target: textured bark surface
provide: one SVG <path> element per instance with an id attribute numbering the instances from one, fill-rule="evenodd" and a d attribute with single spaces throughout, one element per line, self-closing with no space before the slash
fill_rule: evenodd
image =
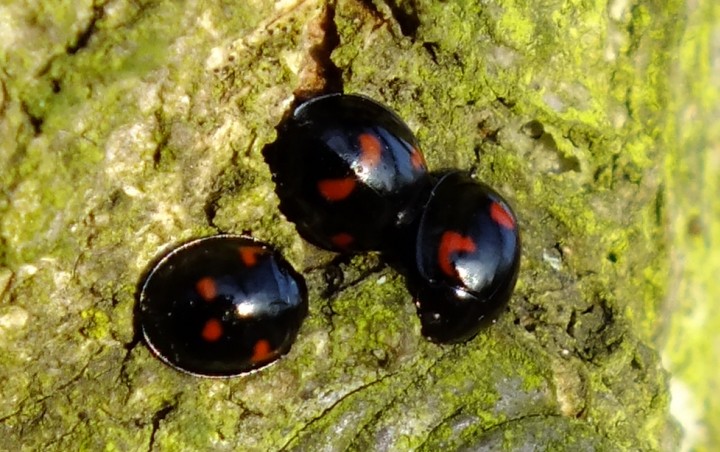
<path id="1" fill-rule="evenodd" d="M 687 25 L 678 54 L 678 63 L 672 73 L 672 92 L 676 105 L 670 109 L 676 113 L 677 126 L 672 132 L 677 144 L 669 147 L 665 178 L 671 246 L 671 276 L 666 308 L 662 315 L 672 320 L 661 336 L 663 347 L 663 361 L 671 372 L 672 414 L 682 425 L 684 432 L 682 450 L 712 451 L 720 448 L 720 399 L 716 396 L 720 383 L 720 374 L 717 370 L 720 362 L 720 285 L 717 278 L 720 273 L 720 148 L 720 17 L 720 3 L 707 1 L 692 4 L 688 9 Z"/>
<path id="2" fill-rule="evenodd" d="M 0 9 L 0 321 L 0 434 L 7 449 L 50 450 L 237 450 L 396 450 L 569 448 L 573 450 L 674 449 L 680 435 L 669 417 L 668 378 L 655 349 L 663 321 L 669 269 L 666 229 L 665 162 L 680 146 L 677 117 L 683 94 L 670 89 L 676 55 L 682 54 L 688 12 L 682 1 L 578 2 L 543 0 L 528 6 L 516 1 L 252 1 L 6 2 Z M 325 89 L 364 93 L 393 107 L 417 134 L 431 168 L 462 167 L 508 196 L 520 218 L 525 249 L 520 279 L 510 307 L 497 323 L 466 344 L 441 347 L 424 341 L 402 278 L 374 255 L 342 259 L 305 244 L 278 210 L 271 175 L 261 153 L 295 97 Z M 273 244 L 307 277 L 311 312 L 291 353 L 272 367 L 242 378 L 209 381 L 180 374 L 154 358 L 133 329 L 136 287 L 148 262 L 181 240 L 220 232 L 247 233 Z"/>

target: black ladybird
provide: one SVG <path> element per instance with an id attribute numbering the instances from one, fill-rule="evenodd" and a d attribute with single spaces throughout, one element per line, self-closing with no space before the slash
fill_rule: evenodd
<path id="1" fill-rule="evenodd" d="M 431 341 L 446 343 L 460 342 L 472 338 L 483 325 L 493 320 L 506 305 L 513 291 L 517 278 L 520 260 L 521 246 L 516 217 L 504 199 L 491 188 L 460 172 L 455 172 L 446 175 L 434 186 L 419 223 L 415 249 L 415 263 L 418 277 L 416 283 L 411 286 L 423 334 Z"/>
<path id="2" fill-rule="evenodd" d="M 265 244 L 243 236 L 221 235 L 192 241 L 175 249 L 160 260 L 151 270 L 142 283 L 139 299 L 139 324 L 147 344 L 160 359 L 179 370 L 196 375 L 212 377 L 228 377 L 255 370 L 271 363 L 288 352 L 307 313 L 307 292 L 303 278 L 277 253 Z"/>
<path id="3" fill-rule="evenodd" d="M 276 183 L 281 209 L 305 239 L 322 248 L 340 252 L 355 252 L 381 249 L 393 241 L 392 234 L 397 228 L 412 222 L 417 212 L 423 191 L 427 193 L 430 185 L 425 161 L 415 137 L 405 123 L 385 106 L 360 95 L 331 94 L 312 99 L 300 105 L 287 120 L 278 127 L 278 138 L 265 153 Z"/>

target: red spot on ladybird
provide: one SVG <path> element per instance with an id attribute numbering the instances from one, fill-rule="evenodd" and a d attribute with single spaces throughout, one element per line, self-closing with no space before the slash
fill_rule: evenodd
<path id="1" fill-rule="evenodd" d="M 197 281 L 195 286 L 196 290 L 203 300 L 209 302 L 213 301 L 217 294 L 217 287 L 215 281 L 212 277 L 204 277 Z"/>
<path id="2" fill-rule="evenodd" d="M 438 253 L 438 264 L 443 273 L 451 277 L 456 277 L 457 275 L 451 260 L 452 253 L 461 252 L 473 252 L 476 248 L 474 241 L 470 238 L 453 231 L 445 231 L 441 238 Z"/>
<path id="3" fill-rule="evenodd" d="M 353 236 L 347 233 L 338 233 L 329 238 L 330 240 L 336 247 L 344 249 L 348 247 L 354 240 Z"/>
<path id="4" fill-rule="evenodd" d="M 256 363 L 265 361 L 274 355 L 269 341 L 263 339 L 259 339 L 255 344 L 253 348 L 253 354 L 250 360 Z"/>
<path id="5" fill-rule="evenodd" d="M 223 334 L 223 328 L 221 323 L 218 319 L 212 318 L 207 320 L 204 326 L 201 334 L 203 339 L 208 342 L 214 342 L 221 338 Z"/>
<path id="6" fill-rule="evenodd" d="M 492 202 L 490 206 L 490 215 L 493 220 L 498 224 L 507 229 L 515 229 L 515 221 L 511 214 L 501 205 L 497 202 Z"/>
<path id="7" fill-rule="evenodd" d="M 426 168 L 426 163 L 423 155 L 417 148 L 413 147 L 411 150 L 411 156 L 410 154 L 411 163 L 414 168 L 418 170 Z"/>
<path id="8" fill-rule="evenodd" d="M 348 177 L 349 178 L 335 179 L 328 179 L 320 180 L 317 185 L 320 193 L 322 197 L 329 201 L 339 201 L 348 197 L 355 188 L 356 182 L 354 178 Z"/>
<path id="9" fill-rule="evenodd" d="M 361 155 L 360 159 L 363 165 L 369 167 L 374 167 L 378 166 L 381 160 L 383 147 L 381 142 L 375 135 L 368 133 L 363 133 L 358 138 L 360 146 Z"/>
<path id="10" fill-rule="evenodd" d="M 252 267 L 256 265 L 258 256 L 265 253 L 265 249 L 261 247 L 257 246 L 244 246 L 239 248 L 240 257 L 243 263 L 246 267 Z"/>

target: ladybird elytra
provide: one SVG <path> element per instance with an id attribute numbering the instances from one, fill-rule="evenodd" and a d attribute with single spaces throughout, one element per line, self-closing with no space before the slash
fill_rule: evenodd
<path id="1" fill-rule="evenodd" d="M 434 186 L 418 223 L 414 263 L 417 273 L 412 279 L 411 288 L 424 335 L 432 341 L 446 343 L 461 342 L 472 338 L 483 325 L 493 321 L 507 304 L 515 286 L 520 262 L 521 244 L 516 218 L 506 201 L 493 189 L 462 172 L 452 172 L 441 177 Z"/>
<path id="2" fill-rule="evenodd" d="M 338 252 L 357 252 L 383 249 L 394 241 L 393 234 L 400 227 L 411 223 L 419 213 L 420 201 L 429 188 L 430 180 L 417 139 L 406 124 L 388 108 L 364 96 L 349 94 L 328 94 L 311 99 L 294 109 L 290 116 L 278 125 L 277 140 L 266 148 L 265 155 L 275 182 L 281 210 L 290 221 L 294 222 L 300 235 L 319 247 Z"/>
<path id="3" fill-rule="evenodd" d="M 157 357 L 178 370 L 195 375 L 209 377 L 228 377 L 251 372 L 271 363 L 289 351 L 308 310 L 305 281 L 276 250 L 250 237 L 233 235 L 219 235 L 194 240 L 176 248 L 161 258 L 151 269 L 141 283 L 138 312 L 139 322 L 145 342 Z"/>

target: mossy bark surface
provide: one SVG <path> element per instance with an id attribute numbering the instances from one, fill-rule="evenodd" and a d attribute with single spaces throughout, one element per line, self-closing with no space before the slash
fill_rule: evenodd
<path id="1" fill-rule="evenodd" d="M 479 449 L 657 450 L 674 448 L 680 435 L 669 417 L 668 377 L 656 351 L 668 281 L 666 158 L 678 149 L 677 99 L 670 82 L 686 31 L 686 6 L 680 1 L 581 2 L 451 1 L 185 1 L 8 1 L 0 7 L 0 386 L 0 435 L 7 450 L 400 450 Z M 336 88 L 368 95 L 389 105 L 415 130 L 431 169 L 464 168 L 508 197 L 520 219 L 524 248 L 520 280 L 507 312 L 491 327 L 464 345 L 438 346 L 423 340 L 403 279 L 374 254 L 342 259 L 306 244 L 279 211 L 271 175 L 262 153 L 297 94 Z M 159 362 L 139 339 L 133 318 L 138 283 L 150 261 L 186 239 L 218 233 L 248 233 L 275 246 L 305 275 L 310 291 L 310 313 L 290 354 L 271 367 L 241 378 L 210 380 L 183 375 Z"/>
<path id="2" fill-rule="evenodd" d="M 682 424 L 684 435 L 681 450 L 714 451 L 720 447 L 720 401 L 716 395 L 720 384 L 720 374 L 717 370 L 720 363 L 720 285 L 717 278 L 720 270 L 720 141 L 720 10 L 718 2 L 699 2 L 688 9 L 687 25 L 678 54 L 678 63 L 672 75 L 672 90 L 676 105 L 671 108 L 676 117 L 676 126 L 668 131 L 669 142 L 673 143 L 666 161 L 666 184 L 671 252 L 671 278 L 664 315 L 669 320 L 669 328 L 662 329 L 663 361 L 671 372 L 672 414 Z"/>

